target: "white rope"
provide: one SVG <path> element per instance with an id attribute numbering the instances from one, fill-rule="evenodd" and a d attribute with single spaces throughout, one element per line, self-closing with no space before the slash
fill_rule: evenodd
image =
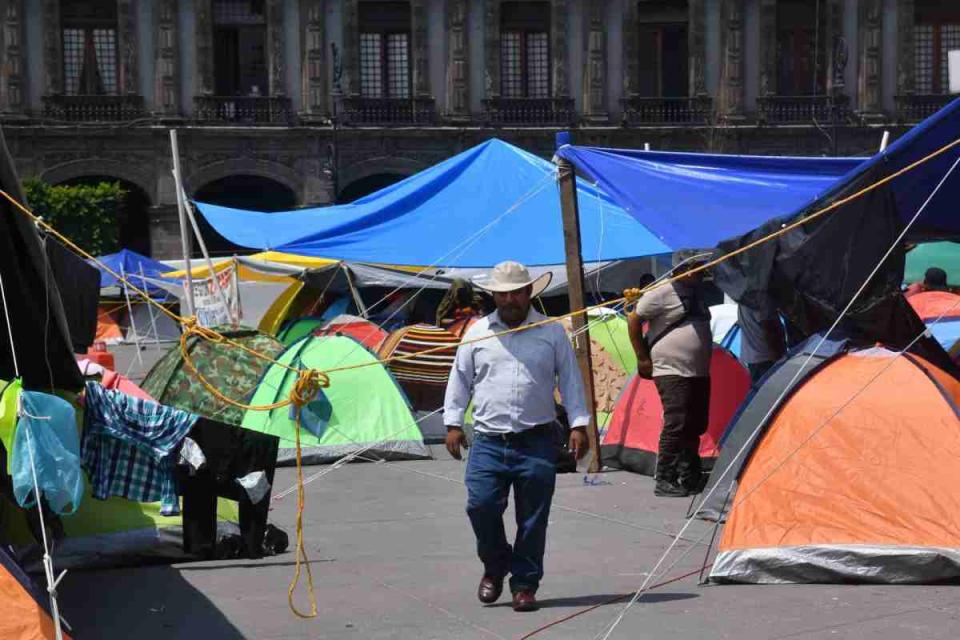
<path id="1" fill-rule="evenodd" d="M 8 304 L 6 297 L 2 274 L 0 274 L 0 298 L 3 304 L 6 323 L 7 328 L 11 354 L 16 378 L 20 378 L 20 374 L 13 333 Z"/>
<path id="2" fill-rule="evenodd" d="M 727 467 L 707 494 L 702 498 L 701 504 L 705 504 L 712 496 L 759 433 L 767 421 L 803 374 L 804 371 L 829 337 L 836 329 L 866 289 L 879 270 L 900 244 L 913 225 L 939 191 L 943 185 L 960 163 L 960 156 L 957 158 L 912 217 L 830 327 L 822 337 L 790 381 L 772 404 L 766 414 L 731 460 L 731 464 Z M 628 604 L 623 607 L 619 614 L 603 635 L 596 636 L 604 640 L 608 639 L 629 610 L 640 598 L 650 583 L 650 577 L 656 572 L 676 546 L 677 542 L 694 520 L 689 518 L 668 547 Z M 782 464 L 796 453 L 797 449 Z"/>
<path id="3" fill-rule="evenodd" d="M 329 467 L 305 479 L 301 484 L 305 486 L 352 461 L 370 450 L 375 448 L 384 443 L 389 442 L 409 428 L 409 424 L 387 436 L 379 441 L 370 444 L 340 458 Z M 298 486 L 295 485 L 271 497 L 272 501 L 278 501 L 298 490 Z M 414 422 L 417 424 L 442 411 L 442 407 L 420 417 Z"/>
<path id="4" fill-rule="evenodd" d="M 50 600 L 51 615 L 55 628 L 56 640 L 62 640 L 62 631 L 59 613 L 56 588 L 67 572 L 63 570 L 58 577 L 54 577 L 53 564 L 49 549 L 45 520 L 41 503 L 41 497 L 36 468 L 32 436 L 30 428 L 25 428 L 24 432 L 28 450 L 34 487 L 34 496 L 39 517 L 44 550 L 43 563 L 47 584 L 47 589 Z M 22 396 L 18 396 L 17 401 L 18 415 L 41 420 L 50 420 L 50 417 L 41 417 L 29 415 L 23 408 Z"/>

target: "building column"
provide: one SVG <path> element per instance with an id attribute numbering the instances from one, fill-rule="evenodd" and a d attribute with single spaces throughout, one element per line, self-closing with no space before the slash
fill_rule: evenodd
<path id="1" fill-rule="evenodd" d="M 689 78 L 689 97 L 703 97 L 707 96 L 706 77 L 706 0 L 690 0 L 688 11 L 689 15 L 688 22 Z"/>
<path id="2" fill-rule="evenodd" d="M 359 13 L 358 0 L 343 0 L 342 26 L 343 32 L 343 49 L 340 53 L 342 64 L 342 85 L 345 96 L 357 96 L 360 92 L 359 65 Z"/>
<path id="3" fill-rule="evenodd" d="M 606 41 L 604 24 L 605 4 L 604 0 L 590 0 L 586 9 L 588 25 L 586 44 L 586 59 L 585 72 L 583 78 L 583 107 L 584 117 L 587 122 L 594 124 L 608 123 L 609 116 L 606 106 L 607 85 L 606 80 Z"/>
<path id="4" fill-rule="evenodd" d="M 624 100 L 638 97 L 639 67 L 639 36 L 638 32 L 639 26 L 638 3 L 632 0 L 627 0 L 624 7 L 622 28 L 623 72 L 622 84 L 623 88 L 622 96 Z"/>
<path id="5" fill-rule="evenodd" d="M 759 86 L 758 97 L 768 97 L 777 94 L 777 45 L 776 36 L 777 24 L 776 15 L 777 11 L 776 0 L 760 0 L 759 15 Z"/>
<path id="6" fill-rule="evenodd" d="M 744 0 L 724 0 L 721 6 L 722 70 L 719 91 L 720 102 L 719 111 L 724 120 L 741 120 L 745 118 L 744 99 L 745 94 L 743 49 L 744 45 Z"/>
<path id="7" fill-rule="evenodd" d="M 826 12 L 825 30 L 822 45 L 822 57 L 826 62 L 824 71 L 826 91 L 829 95 L 845 95 L 845 70 L 850 56 L 844 36 L 844 19 L 843 0 L 827 0 L 823 7 Z M 880 0 L 876 3 L 880 5 Z"/>
<path id="8" fill-rule="evenodd" d="M 117 0 L 117 76 L 118 82 L 117 91 L 118 95 L 139 95 L 138 50 L 135 19 L 130 0 Z"/>
<path id="9" fill-rule="evenodd" d="M 302 96 L 301 115 L 309 119 L 320 119 L 326 110 L 326 102 L 328 94 L 326 66 L 325 27 L 325 13 L 324 0 L 301 0 L 301 22 L 303 31 L 301 37 L 301 70 Z"/>
<path id="10" fill-rule="evenodd" d="M 426 0 L 411 0 L 411 28 L 412 74 L 413 98 L 429 98 L 431 95 L 429 70 Z"/>
<path id="11" fill-rule="evenodd" d="M 214 60 L 212 0 L 194 0 L 195 20 L 195 72 L 194 87 L 196 96 L 210 96 L 214 94 L 215 83 L 214 78 Z"/>
<path id="12" fill-rule="evenodd" d="M 21 114 L 23 109 L 23 69 L 22 65 L 23 19 L 22 0 L 7 0 L 0 4 L 2 8 L 2 49 L 0 49 L 0 112 L 7 114 Z"/>
<path id="13" fill-rule="evenodd" d="M 857 95 L 858 99 L 858 108 L 863 118 L 876 118 L 882 116 L 882 78 L 881 74 L 882 56 L 882 0 L 859 0 L 858 25 L 859 59 Z"/>
<path id="14" fill-rule="evenodd" d="M 485 98 L 489 100 L 494 100 L 500 97 L 500 13 L 499 8 L 500 0 L 484 0 L 484 50 L 485 70 L 484 74 Z"/>
<path id="15" fill-rule="evenodd" d="M 43 47 L 44 52 L 43 71 L 43 79 L 44 95 L 57 95 L 63 93 L 62 54 L 62 40 L 60 26 L 59 0 L 43 0 L 42 13 Z"/>
<path id="16" fill-rule="evenodd" d="M 446 118 L 456 121 L 467 121 L 470 117 L 469 52 L 467 35 L 468 5 L 467 0 L 447 0 L 446 12 L 447 18 L 448 57 L 447 62 L 447 95 Z"/>
<path id="17" fill-rule="evenodd" d="M 913 0 L 898 0 L 897 5 L 897 79 L 896 94 L 902 96 L 915 94 L 915 56 L 914 52 L 915 4 Z"/>
<path id="18" fill-rule="evenodd" d="M 284 96 L 286 92 L 286 69 L 283 32 L 284 24 L 284 15 L 283 0 L 266 0 L 265 11 L 267 30 L 268 95 L 275 97 Z"/>
<path id="19" fill-rule="evenodd" d="M 569 12 L 568 0 L 552 0 L 551 7 L 551 38 L 553 81 L 553 98 L 566 98 L 570 96 L 568 71 L 569 71 L 568 53 L 569 41 Z"/>
<path id="20" fill-rule="evenodd" d="M 155 110 L 165 117 L 176 117 L 180 110 L 180 98 L 178 44 L 178 0 L 159 0 L 155 15 L 156 48 L 155 53 L 156 62 L 155 69 Z"/>

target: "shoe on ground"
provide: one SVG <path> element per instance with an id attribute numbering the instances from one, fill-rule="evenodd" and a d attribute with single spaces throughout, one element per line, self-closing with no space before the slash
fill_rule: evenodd
<path id="1" fill-rule="evenodd" d="M 687 490 L 689 495 L 695 495 L 703 492 L 709 479 L 709 474 L 705 473 L 702 473 L 697 476 L 681 479 L 679 484 Z"/>
<path id="2" fill-rule="evenodd" d="M 517 612 L 531 612 L 539 609 L 539 605 L 536 599 L 534 592 L 529 590 L 520 590 L 513 594 L 513 600 L 512 602 L 513 610 Z"/>
<path id="3" fill-rule="evenodd" d="M 655 484 L 654 495 L 658 497 L 688 497 L 691 493 L 684 487 L 678 483 L 660 480 Z"/>
<path id="4" fill-rule="evenodd" d="M 502 593 L 504 580 L 504 576 L 495 577 L 484 575 L 479 584 L 477 593 L 479 601 L 485 604 L 491 604 L 496 602 L 500 597 Z"/>

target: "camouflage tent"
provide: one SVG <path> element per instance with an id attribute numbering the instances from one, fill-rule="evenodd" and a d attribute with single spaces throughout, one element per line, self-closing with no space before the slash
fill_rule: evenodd
<path id="1" fill-rule="evenodd" d="M 239 425 L 243 422 L 243 410 L 226 404 L 209 393 L 185 365 L 178 343 L 149 371 L 141 387 L 159 402 L 230 424 Z M 224 343 L 214 343 L 191 336 L 187 346 L 192 361 L 207 381 L 224 394 L 239 401 L 249 401 L 270 362 Z M 221 334 L 256 351 L 276 359 L 284 350 L 284 346 L 274 338 L 252 329 L 236 328 L 217 328 Z"/>

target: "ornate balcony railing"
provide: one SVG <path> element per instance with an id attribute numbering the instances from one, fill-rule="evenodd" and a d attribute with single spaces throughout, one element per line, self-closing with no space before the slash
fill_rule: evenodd
<path id="1" fill-rule="evenodd" d="M 687 125 L 706 124 L 711 120 L 712 110 L 712 100 L 709 96 L 693 97 L 685 97 L 673 98 L 651 97 L 634 97 L 626 98 L 621 101 L 623 108 L 623 124 L 628 126 L 657 125 Z"/>
<path id="2" fill-rule="evenodd" d="M 902 122 L 918 122 L 928 117 L 949 103 L 956 96 L 948 94 L 915 94 L 913 95 L 899 95 L 895 97 L 897 118 Z"/>
<path id="3" fill-rule="evenodd" d="M 769 124 L 809 124 L 815 121 L 822 123 L 830 123 L 835 110 L 838 122 L 844 120 L 849 116 L 849 98 L 843 94 L 836 96 L 770 96 L 757 98 L 757 116 L 759 122 Z"/>
<path id="4" fill-rule="evenodd" d="M 290 125 L 295 121 L 290 99 L 285 97 L 251 96 L 236 97 L 214 96 L 196 96 L 194 100 L 194 118 L 198 121 L 206 123 L 253 124 L 273 124 Z"/>
<path id="5" fill-rule="evenodd" d="M 434 124 L 436 120 L 435 102 L 433 98 L 383 98 L 345 97 L 340 100 L 340 112 L 341 122 L 348 125 L 392 126 L 415 125 L 427 125 Z"/>
<path id="6" fill-rule="evenodd" d="M 43 111 L 44 117 L 55 120 L 71 122 L 111 122 L 135 120 L 145 115 L 144 102 L 142 96 L 136 95 L 53 95 L 43 97 Z"/>
<path id="7" fill-rule="evenodd" d="M 485 123 L 496 126 L 574 126 L 576 122 L 576 115 L 573 98 L 498 98 L 483 101 Z"/>

